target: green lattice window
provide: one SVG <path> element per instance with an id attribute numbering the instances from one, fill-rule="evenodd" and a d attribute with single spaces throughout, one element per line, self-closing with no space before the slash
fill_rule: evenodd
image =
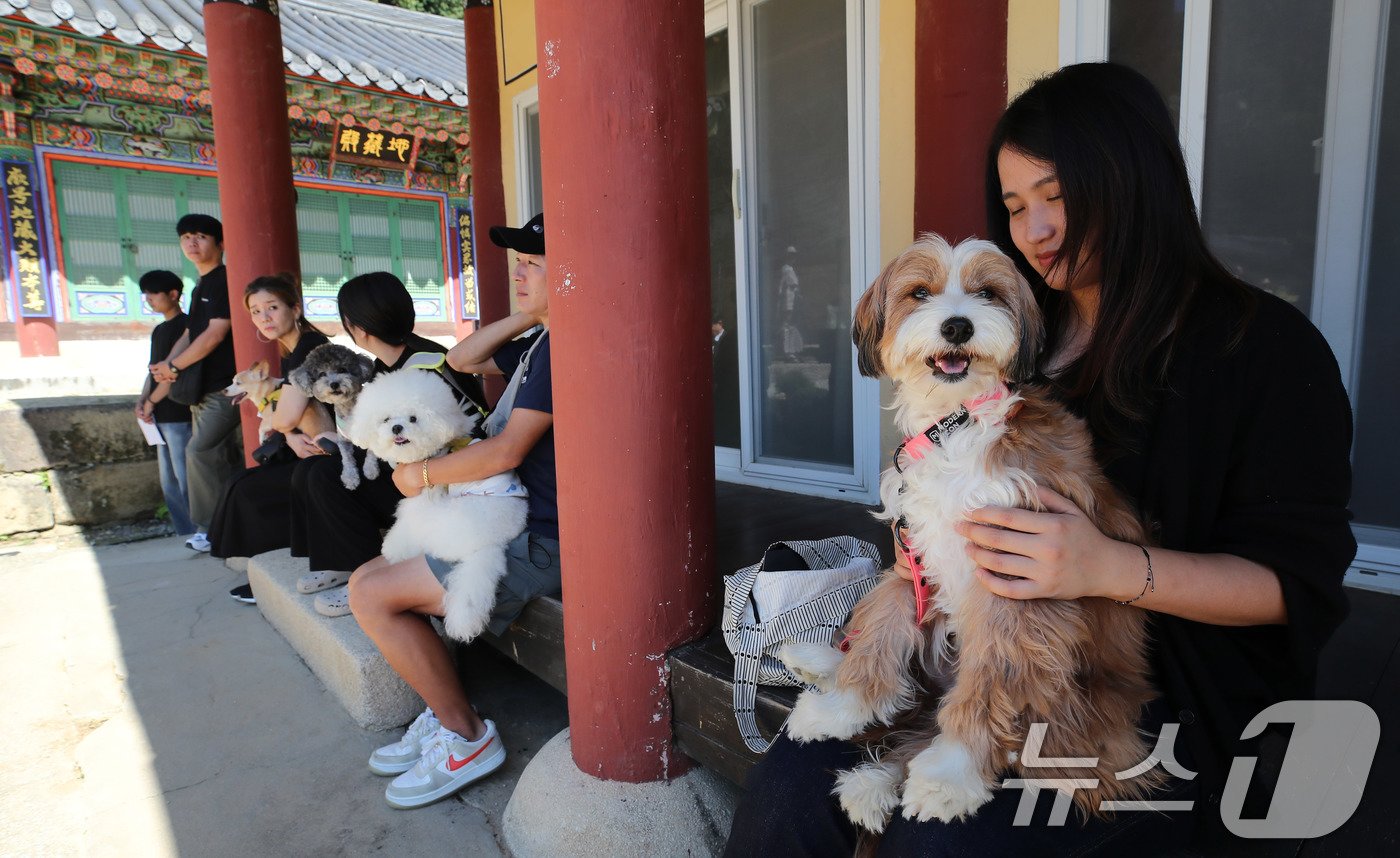
<path id="1" fill-rule="evenodd" d="M 213 177 L 101 166 L 57 160 L 53 165 L 64 273 L 67 280 L 71 318 L 78 320 L 130 320 L 150 317 L 135 283 L 144 271 L 161 268 L 178 272 L 192 289 L 197 273 L 181 252 L 172 226 L 188 211 L 219 215 L 217 182 Z M 430 201 L 298 187 L 297 218 L 306 309 L 312 318 L 335 319 L 338 315 L 335 298 L 341 284 L 356 274 L 379 270 L 392 271 L 407 284 L 421 320 L 447 319 L 446 282 L 443 269 L 440 205 Z"/>

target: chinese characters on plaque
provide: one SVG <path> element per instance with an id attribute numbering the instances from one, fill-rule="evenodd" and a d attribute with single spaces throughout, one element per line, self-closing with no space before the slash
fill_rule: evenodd
<path id="1" fill-rule="evenodd" d="M 331 146 L 332 160 L 412 171 L 417 154 L 416 139 L 410 135 L 397 134 L 383 130 L 371 130 L 367 127 L 352 126 L 337 124 Z"/>
<path id="2" fill-rule="evenodd" d="M 472 217 L 471 209 L 459 208 L 456 212 L 461 264 L 461 285 L 462 319 L 476 319 L 480 318 L 475 272 Z"/>
<path id="3" fill-rule="evenodd" d="M 31 165 L 21 162 L 3 161 L 0 166 L 3 171 L 4 209 L 11 255 L 11 279 L 17 290 L 17 305 L 21 315 L 27 317 L 50 317 L 53 313 L 44 276 L 39 220 Z"/>

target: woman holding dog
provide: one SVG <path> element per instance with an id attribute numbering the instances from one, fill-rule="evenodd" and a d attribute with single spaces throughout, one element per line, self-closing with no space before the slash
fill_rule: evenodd
<path id="1" fill-rule="evenodd" d="M 1151 550 L 1105 537 L 1071 501 L 1041 488 L 1042 512 L 992 507 L 975 510 L 960 527 L 982 587 L 1010 599 L 1109 598 L 1149 613 L 1151 677 L 1161 696 L 1144 711 L 1140 726 L 1153 735 L 1179 724 L 1171 752 L 1180 766 L 1154 799 L 1192 802 L 1189 810 L 1120 812 L 1085 822 L 1076 815 L 1063 826 L 1048 826 L 1043 805 L 1029 826 L 1012 825 L 1022 791 L 1003 788 L 972 817 L 948 823 L 907 821 L 897 807 L 877 847 L 881 855 L 1177 853 L 1218 843 L 1222 836 L 1220 799 L 1232 758 L 1261 752 L 1239 740 L 1246 723 L 1276 701 L 1311 698 L 1319 652 L 1348 609 L 1341 581 L 1356 549 L 1349 523 L 1351 413 L 1335 359 L 1321 334 L 1292 305 L 1237 280 L 1210 252 L 1201 232 L 1175 127 L 1160 96 L 1143 76 L 1119 65 L 1087 64 L 1064 68 L 1033 85 L 1009 106 L 992 135 L 986 181 L 990 236 L 1015 262 L 1036 293 L 1047 324 L 1042 376 L 1089 425 L 1104 472 L 1135 504 L 1153 536 Z M 782 735 L 750 776 L 749 792 L 735 819 L 728 854 L 849 855 L 857 848 L 858 833 L 831 797 L 835 773 L 861 762 L 863 750 L 835 740 L 798 745 Z"/>
<path id="2" fill-rule="evenodd" d="M 260 411 L 273 408 L 270 424 L 274 432 L 252 455 L 260 464 L 235 474 L 225 485 L 209 529 L 212 557 L 247 557 L 289 546 L 290 488 L 293 465 L 307 449 L 316 447 L 310 437 L 296 430 L 307 409 L 308 399 L 292 385 L 284 385 L 266 402 L 256 403 Z M 282 357 L 278 374 L 285 379 L 316 347 L 329 341 L 327 337 L 305 318 L 298 284 L 288 275 L 258 277 L 245 290 L 244 300 L 259 337 L 277 342 Z M 252 589 L 246 584 L 233 588 L 229 595 L 240 602 L 253 603 Z"/>
<path id="3" fill-rule="evenodd" d="M 362 479 L 357 489 L 347 489 L 341 481 L 341 459 L 315 447 L 304 454 L 292 477 L 291 546 L 293 556 L 309 558 L 310 573 L 297 581 L 298 591 L 315 595 L 315 609 L 324 616 L 336 617 L 350 614 L 346 584 L 353 570 L 380 553 L 381 531 L 392 525 L 395 508 L 404 495 L 396 488 L 388 468 L 381 469 L 379 479 Z M 374 356 L 373 374 L 401 369 L 415 355 L 445 355 L 447 348 L 414 332 L 416 313 L 411 295 L 398 277 L 388 272 L 374 272 L 353 277 L 339 289 L 338 303 L 343 327 L 354 344 Z M 479 376 L 442 367 L 442 372 L 465 410 L 485 409 L 486 401 Z M 363 467 L 363 451 L 356 450 L 359 466 Z"/>

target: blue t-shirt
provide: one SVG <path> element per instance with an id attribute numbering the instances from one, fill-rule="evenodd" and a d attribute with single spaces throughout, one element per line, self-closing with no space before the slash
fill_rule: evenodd
<path id="1" fill-rule="evenodd" d="M 530 531 L 541 536 L 558 540 L 558 513 L 554 433 L 552 425 L 527 454 L 516 471 L 529 492 L 529 514 L 527 526 Z M 530 356 L 529 362 L 516 393 L 514 407 L 553 414 L 550 356 L 550 342 L 546 331 L 526 338 L 511 341 L 500 348 L 493 357 L 495 364 L 507 378 L 512 376 L 523 357 L 536 341 L 544 338 Z"/>

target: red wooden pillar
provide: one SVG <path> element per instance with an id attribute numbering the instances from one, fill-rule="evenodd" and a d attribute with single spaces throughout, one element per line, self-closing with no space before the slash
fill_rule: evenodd
<path id="1" fill-rule="evenodd" d="M 247 283 L 259 276 L 288 272 L 299 275 L 300 266 L 280 23 L 270 0 L 204 0 L 204 16 L 220 198 L 236 365 L 242 369 L 265 357 L 276 367 L 279 356 L 277 344 L 261 341 L 242 301 Z M 244 449 L 249 455 L 258 446 L 256 410 L 245 401 L 242 423 Z"/>
<path id="2" fill-rule="evenodd" d="M 58 337 L 54 320 L 50 318 L 27 318 L 19 314 L 15 319 L 16 337 L 21 357 L 56 356 L 60 354 Z"/>
<path id="3" fill-rule="evenodd" d="M 563 574 L 564 625 L 572 751 L 581 771 L 604 779 L 639 782 L 679 775 L 685 764 L 673 747 L 666 651 L 711 627 L 719 584 L 713 572 L 714 492 L 710 366 L 703 4 L 688 0 L 653 0 L 643 6 L 627 0 L 536 0 L 542 150 Z"/>
<path id="4" fill-rule="evenodd" d="M 992 129 L 1006 105 L 1007 0 L 916 0 L 915 95 L 915 200 L 914 223 L 916 235 L 928 231 L 940 233 L 951 241 L 985 233 L 986 218 L 983 186 L 987 143 Z"/>
<path id="5" fill-rule="evenodd" d="M 465 31 L 473 218 L 478 234 L 484 236 L 491 226 L 506 224 L 502 157 L 499 68 L 496 49 L 494 0 L 466 0 L 463 17 Z M 509 267 L 506 252 L 489 241 L 474 243 L 481 324 L 505 318 L 511 313 Z M 486 376 L 487 394 L 493 403 L 504 390 L 505 382 L 500 377 Z M 521 223 L 534 215 L 522 212 Z"/>

